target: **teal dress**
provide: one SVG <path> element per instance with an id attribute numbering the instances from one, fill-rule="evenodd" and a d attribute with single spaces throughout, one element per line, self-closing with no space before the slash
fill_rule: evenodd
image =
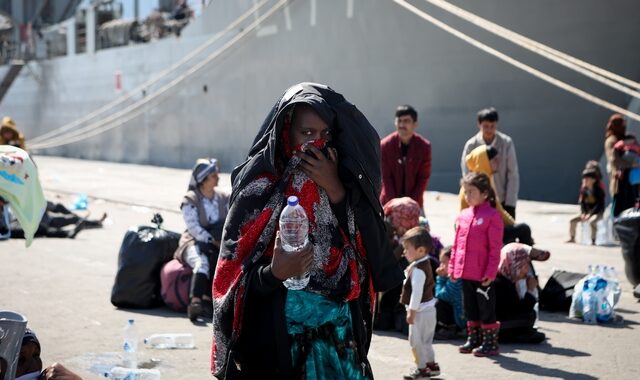
<path id="1" fill-rule="evenodd" d="M 290 337 L 292 361 L 294 369 L 301 371 L 306 379 L 366 379 L 362 366 L 359 362 L 352 330 L 351 313 L 347 302 L 337 303 L 322 295 L 301 290 L 288 290 L 287 295 L 285 309 L 288 333 Z"/>

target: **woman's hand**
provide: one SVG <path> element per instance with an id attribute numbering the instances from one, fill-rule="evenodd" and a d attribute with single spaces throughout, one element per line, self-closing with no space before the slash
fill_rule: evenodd
<path id="1" fill-rule="evenodd" d="M 40 378 L 42 380 L 82 380 L 82 378 L 69 370 L 59 363 L 54 363 L 43 371 Z"/>
<path id="2" fill-rule="evenodd" d="M 484 277 L 481 282 L 481 286 L 486 287 L 490 285 L 492 281 L 489 277 Z"/>
<path id="3" fill-rule="evenodd" d="M 333 148 L 328 148 L 328 157 L 323 154 L 320 150 L 310 144 L 303 153 L 298 153 L 301 158 L 300 167 L 315 183 L 326 191 L 332 204 L 336 204 L 342 201 L 345 195 L 345 190 L 343 185 L 338 176 L 338 166 L 337 151 Z"/>
<path id="4" fill-rule="evenodd" d="M 287 252 L 283 250 L 279 232 L 277 232 L 275 241 L 274 252 L 271 267 L 272 274 L 278 279 L 283 281 L 291 277 L 300 276 L 309 271 L 313 262 L 313 246 L 310 242 L 301 249 L 295 252 Z"/>
<path id="5" fill-rule="evenodd" d="M 531 276 L 533 277 L 528 277 L 526 280 L 527 288 L 529 291 L 533 291 L 537 288 L 538 284 L 538 280 L 535 277 Z"/>

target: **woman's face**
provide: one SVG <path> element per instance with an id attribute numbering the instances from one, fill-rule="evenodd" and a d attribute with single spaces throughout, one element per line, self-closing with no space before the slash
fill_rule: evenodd
<path id="1" fill-rule="evenodd" d="M 316 112 L 309 106 L 304 106 L 300 105 L 295 108 L 293 121 L 290 132 L 290 144 L 291 149 L 295 149 L 298 146 L 304 143 L 322 138 L 328 141 L 332 141 L 332 130 Z"/>
<path id="2" fill-rule="evenodd" d="M 213 173 L 209 174 L 201 184 L 202 188 L 207 189 L 213 189 L 217 186 L 219 181 L 219 177 L 218 173 Z"/>

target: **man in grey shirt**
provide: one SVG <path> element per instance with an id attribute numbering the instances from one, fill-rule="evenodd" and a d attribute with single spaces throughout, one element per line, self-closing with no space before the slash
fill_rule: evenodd
<path id="1" fill-rule="evenodd" d="M 479 111 L 477 116 L 479 132 L 467 141 L 462 152 L 461 163 L 462 175 L 464 176 L 468 171 L 465 158 L 473 149 L 481 145 L 489 145 L 493 147 L 498 151 L 498 155 L 492 160 L 494 169 L 493 178 L 497 195 L 502 204 L 504 209 L 515 219 L 516 209 L 519 187 L 519 175 L 515 147 L 511 138 L 507 135 L 497 131 L 498 119 L 498 113 L 496 109 L 491 107 Z"/>

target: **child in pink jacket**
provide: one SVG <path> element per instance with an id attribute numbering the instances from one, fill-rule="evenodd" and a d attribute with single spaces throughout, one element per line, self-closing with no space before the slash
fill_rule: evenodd
<path id="1" fill-rule="evenodd" d="M 500 324 L 496 321 L 495 302 L 495 291 L 492 285 L 497 273 L 503 236 L 503 222 L 500 214 L 495 207 L 495 194 L 488 177 L 485 173 L 470 172 L 462 178 L 461 182 L 466 202 L 470 207 L 463 209 L 456 220 L 456 234 L 448 269 L 451 280 L 462 280 L 462 287 L 464 308 L 467 319 L 468 338 L 465 344 L 459 347 L 459 353 L 472 353 L 476 356 L 492 356 L 498 354 L 498 335 Z"/>

